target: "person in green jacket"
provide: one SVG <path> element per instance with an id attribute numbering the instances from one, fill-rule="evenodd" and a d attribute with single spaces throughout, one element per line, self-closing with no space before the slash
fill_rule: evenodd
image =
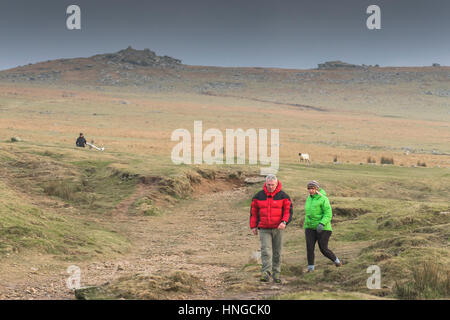
<path id="1" fill-rule="evenodd" d="M 328 249 L 328 242 L 332 232 L 331 224 L 332 214 L 332 209 L 328 198 L 327 198 L 325 190 L 321 189 L 317 181 L 314 180 L 309 182 L 307 186 L 309 194 L 305 204 L 305 217 L 304 226 L 307 250 L 308 272 L 313 271 L 314 269 L 314 251 L 316 242 L 318 242 L 321 253 L 332 261 L 336 267 L 342 266 L 342 263 L 330 249 Z"/>

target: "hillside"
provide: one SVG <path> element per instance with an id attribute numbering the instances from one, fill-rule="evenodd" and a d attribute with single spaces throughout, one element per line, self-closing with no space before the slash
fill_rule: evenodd
<path id="1" fill-rule="evenodd" d="M 88 58 L 64 59 L 38 63 L 0 72 L 0 273 L 0 299 L 187 299 L 262 299 L 397 299 L 449 299 L 449 267 L 450 144 L 449 116 L 450 67 L 414 68 L 357 66 L 337 61 L 326 63 L 314 70 L 292 70 L 268 68 L 228 68 L 184 65 L 180 59 L 159 56 L 152 51 L 128 48 L 115 53 L 98 55 Z M 259 264 L 254 258 L 260 242 L 247 227 L 250 199 L 262 185 L 249 183 L 247 179 L 258 175 L 259 165 L 175 165 L 171 160 L 172 132 L 180 127 L 192 132 L 194 121 L 203 121 L 203 129 L 280 128 L 280 168 L 278 176 L 294 203 L 294 219 L 286 233 L 282 275 L 285 282 L 282 286 L 258 282 Z M 317 179 L 328 193 L 334 211 L 333 230 L 330 246 L 345 262 L 342 268 L 335 268 L 317 252 L 317 273 L 305 273 L 306 253 L 302 226 L 307 181 Z M 92 288 L 75 292 L 66 286 L 67 268 L 74 265 L 81 269 L 81 284 Z M 367 266 L 377 264 L 382 269 L 382 289 L 367 289 Z M 106 150 L 75 148 L 75 140 L 80 132 Z M 311 164 L 299 163 L 298 152 L 310 154 Z M 394 164 L 380 164 L 385 157 L 393 160 Z"/>
<path id="2" fill-rule="evenodd" d="M 251 196 L 260 188 L 260 184 L 245 184 L 245 178 L 256 174 L 247 167 L 179 167 L 171 174 L 153 165 L 157 157 L 149 156 L 147 160 L 125 153 L 103 153 L 30 143 L 0 144 L 0 158 L 2 162 L 0 192 L 2 196 L 0 207 L 1 273 L 0 299 L 113 299 L 259 299 L 263 298 L 288 299 L 388 299 L 449 298 L 448 264 L 450 260 L 448 245 L 450 219 L 448 201 L 450 183 L 448 169 L 413 168 L 349 165 L 284 163 L 278 175 L 294 203 L 294 218 L 286 233 L 282 273 L 284 285 L 264 284 L 259 282 L 259 264 L 253 257 L 259 249 L 258 238 L 253 236 L 248 228 L 248 213 Z M 333 235 L 330 245 L 345 263 L 342 268 L 337 269 L 318 253 L 315 273 L 305 273 L 306 253 L 301 226 L 304 218 L 305 193 L 302 188 L 312 178 L 319 180 L 328 193 L 333 207 Z M 382 289 L 372 291 L 366 287 L 367 267 L 374 264 L 380 266 L 382 273 Z M 81 284 L 89 288 L 74 292 L 66 287 L 67 268 L 74 265 L 81 269 Z"/>
<path id="3" fill-rule="evenodd" d="M 327 110 L 341 110 L 364 111 L 386 116 L 412 117 L 422 119 L 438 120 L 449 117 L 447 100 L 450 96 L 450 67 L 388 67 L 358 66 L 338 61 L 320 64 L 318 69 L 303 70 L 264 68 L 243 68 L 196 66 L 182 64 L 181 60 L 165 56 L 159 56 L 149 49 L 137 50 L 129 47 L 116 53 L 96 55 L 88 58 L 62 59 L 27 65 L 0 72 L 0 81 L 16 83 L 68 86 L 80 86 L 102 91 L 105 87 L 114 87 L 141 92 L 162 93 L 177 92 L 229 97 L 265 103 L 273 102 L 296 106 L 311 106 Z"/>

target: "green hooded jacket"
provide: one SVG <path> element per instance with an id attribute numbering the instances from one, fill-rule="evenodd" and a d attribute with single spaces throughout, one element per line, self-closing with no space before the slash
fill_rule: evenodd
<path id="1" fill-rule="evenodd" d="M 326 195 L 326 193 L 322 188 L 318 191 L 321 195 L 316 194 L 312 196 L 310 194 L 308 197 L 305 204 L 305 216 L 304 229 L 316 229 L 319 224 L 324 224 L 324 230 L 332 231 L 331 224 L 332 215 L 332 211 L 331 206 L 329 200 Z"/>

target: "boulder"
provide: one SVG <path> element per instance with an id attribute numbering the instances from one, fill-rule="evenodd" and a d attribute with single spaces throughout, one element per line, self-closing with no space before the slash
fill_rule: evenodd
<path id="1" fill-rule="evenodd" d="M 127 49 L 121 50 L 116 53 L 98 55 L 94 57 L 96 61 L 97 60 L 106 60 L 106 64 L 128 64 L 147 67 L 148 66 L 173 67 L 181 65 L 181 60 L 177 59 L 167 56 L 159 56 L 154 52 L 149 49 L 139 50 L 133 49 L 130 45 Z"/>
<path id="2" fill-rule="evenodd" d="M 338 60 L 336 61 L 330 61 L 320 64 L 318 64 L 318 69 L 320 70 L 324 70 L 343 69 L 363 69 L 367 66 L 363 65 L 364 66 L 359 65 L 351 64 Z"/>

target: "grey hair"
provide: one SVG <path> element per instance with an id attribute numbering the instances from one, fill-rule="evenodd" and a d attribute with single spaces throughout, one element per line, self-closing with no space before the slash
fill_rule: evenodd
<path id="1" fill-rule="evenodd" d="M 270 174 L 266 176 L 266 182 L 271 181 L 278 181 L 277 177 L 273 174 Z"/>

